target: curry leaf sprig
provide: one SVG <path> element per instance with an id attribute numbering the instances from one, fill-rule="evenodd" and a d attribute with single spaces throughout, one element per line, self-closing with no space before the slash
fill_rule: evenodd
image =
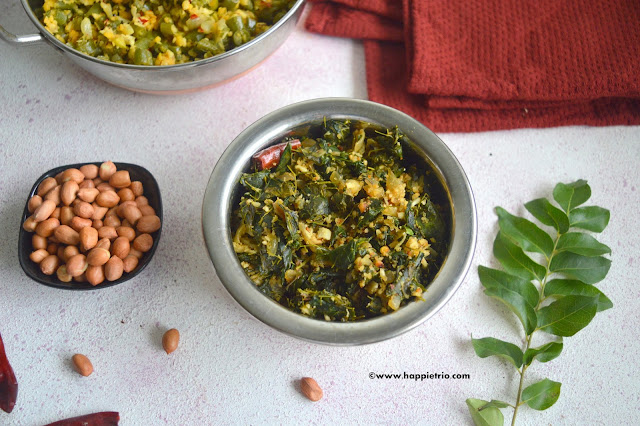
<path id="1" fill-rule="evenodd" d="M 560 396 L 561 383 L 548 379 L 529 384 L 525 383 L 525 373 L 535 361 L 545 363 L 559 356 L 563 348 L 563 338 L 572 336 L 588 325 L 597 313 L 613 307 L 612 301 L 593 285 L 604 279 L 609 270 L 611 261 L 603 256 L 611 253 L 610 248 L 596 240 L 591 234 L 575 231 L 579 229 L 599 233 L 603 231 L 609 222 L 610 212 L 602 207 L 592 206 L 580 207 L 591 197 L 591 189 L 585 180 L 580 180 L 568 184 L 558 183 L 552 192 L 558 207 L 544 197 L 525 203 L 525 208 L 540 222 L 552 230 L 551 235 L 529 220 L 511 214 L 502 208 L 496 207 L 499 229 L 492 251 L 504 270 L 479 266 L 478 271 L 485 294 L 502 302 L 516 315 L 522 325 L 524 333 L 524 350 L 515 344 L 491 337 L 476 339 L 472 337 L 472 344 L 478 357 L 498 356 L 508 361 L 519 372 L 519 384 L 514 403 L 494 400 L 467 399 L 467 404 L 475 424 L 485 426 L 503 425 L 504 419 L 501 409 L 510 407 L 514 410 L 511 425 L 515 424 L 519 408 L 525 404 L 536 410 L 544 410 L 552 406 Z M 546 343 L 534 347 L 533 338 L 538 331 L 546 333 Z"/>

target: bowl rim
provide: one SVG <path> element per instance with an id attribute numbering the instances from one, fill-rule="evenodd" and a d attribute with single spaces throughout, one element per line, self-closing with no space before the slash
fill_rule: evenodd
<path id="1" fill-rule="evenodd" d="M 450 299 L 461 284 L 471 264 L 475 248 L 477 235 L 477 216 L 474 198 L 468 179 L 458 160 L 445 143 L 430 130 L 408 115 L 388 106 L 369 101 L 347 98 L 321 98 L 296 103 L 276 110 L 259 119 L 239 134 L 225 150 L 214 167 L 205 191 L 202 210 L 202 226 L 206 247 L 220 281 L 236 302 L 260 321 L 288 335 L 312 342 L 336 345 L 352 345 L 373 343 L 397 336 L 416 327 L 431 317 Z M 241 267 L 231 244 L 230 215 L 231 199 L 241 173 L 246 169 L 252 154 L 267 146 L 278 142 L 291 129 L 312 121 L 318 122 L 326 118 L 350 118 L 390 127 L 397 125 L 431 161 L 441 176 L 452 202 L 452 237 L 449 254 L 437 275 L 425 293 L 425 301 L 409 303 L 395 312 L 366 320 L 346 323 L 328 322 L 307 317 L 290 311 L 260 292 Z"/>
<path id="2" fill-rule="evenodd" d="M 179 64 L 158 66 L 156 65 L 146 65 L 124 64 L 102 60 L 79 51 L 63 43 L 50 33 L 40 22 L 30 5 L 28 0 L 21 0 L 22 5 L 29 18 L 36 27 L 42 36 L 60 50 L 74 55 L 88 61 L 121 69 L 136 70 L 154 70 L 158 71 L 163 70 L 170 71 L 202 66 L 211 63 L 221 61 L 228 57 L 250 48 L 274 32 L 283 25 L 297 13 L 298 9 L 302 7 L 306 0 L 296 0 L 296 2 L 286 14 L 266 31 L 243 45 L 236 47 L 221 54 L 206 58 Z"/>
<path id="3" fill-rule="evenodd" d="M 156 194 L 157 202 L 157 207 L 154 207 L 156 214 L 160 219 L 161 227 L 155 232 L 151 249 L 144 254 L 135 270 L 114 281 L 106 281 L 95 286 L 84 282 L 73 281 L 66 283 L 58 280 L 55 274 L 48 276 L 43 274 L 38 270 L 33 273 L 33 263 L 29 258 L 25 245 L 25 240 L 34 234 L 24 230 L 22 224 L 31 214 L 28 210 L 29 199 L 35 194 L 40 183 L 47 177 L 52 177 L 69 168 L 79 168 L 84 165 L 94 164 L 99 167 L 102 162 L 83 162 L 59 166 L 46 171 L 37 179 L 29 192 L 21 218 L 18 239 L 18 256 L 20 265 L 24 273 L 33 280 L 49 287 L 67 290 L 97 290 L 114 286 L 130 280 L 142 272 L 150 262 L 154 255 L 160 240 L 163 224 L 163 208 L 160 188 L 157 181 L 151 172 L 144 167 L 136 164 L 120 162 L 114 162 L 118 170 L 130 170 L 135 169 L 137 173 L 144 174 L 151 183 Z M 149 199 L 145 184 L 145 196 Z"/>

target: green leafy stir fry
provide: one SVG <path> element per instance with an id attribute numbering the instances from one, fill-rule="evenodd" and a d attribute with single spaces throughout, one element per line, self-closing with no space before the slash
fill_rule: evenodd
<path id="1" fill-rule="evenodd" d="M 397 129 L 384 129 L 361 122 L 325 120 L 323 124 L 306 129 L 304 135 L 284 139 L 296 142 L 297 149 L 292 149 L 293 143 L 287 144 L 276 167 L 242 175 L 240 182 L 246 189 L 234 213 L 232 229 L 234 248 L 243 267 L 260 291 L 292 310 L 311 317 L 331 321 L 351 321 L 373 317 L 394 311 L 411 300 L 422 300 L 425 290 L 439 269 L 447 252 L 450 234 L 450 204 L 440 181 L 426 163 L 409 149 L 409 140 Z"/>

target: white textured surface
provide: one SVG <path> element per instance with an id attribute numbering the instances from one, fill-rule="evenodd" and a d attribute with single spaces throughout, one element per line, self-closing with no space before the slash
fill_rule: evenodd
<path id="1" fill-rule="evenodd" d="M 366 97 L 362 46 L 357 43 L 307 34 L 300 27 L 283 46 L 258 69 L 226 85 L 200 93 L 175 97 L 156 97 L 131 93 L 106 85 L 69 63 L 50 46 L 15 48 L 0 42 L 0 236 L 0 330 L 20 385 L 17 406 L 10 416 L 0 411 L 0 425 L 36 425 L 105 409 L 121 412 L 121 425 L 180 425 L 281 423 L 338 424 L 471 424 L 464 400 L 469 397 L 514 400 L 516 377 L 503 361 L 476 358 L 468 338 L 490 336 L 513 340 L 519 331 L 514 316 L 482 294 L 476 272 L 477 264 L 491 265 L 491 246 L 497 227 L 493 207 L 500 205 L 515 213 L 523 213 L 522 203 L 550 193 L 555 182 L 586 178 L 593 188 L 592 202 L 612 209 L 611 223 L 600 239 L 613 249 L 611 272 L 600 286 L 616 307 L 597 316 L 588 328 L 565 342 L 565 351 L 558 359 L 529 369 L 529 380 L 546 377 L 564 383 L 558 404 L 541 413 L 524 407 L 519 415 L 520 424 L 636 424 L 640 412 L 637 329 L 640 325 L 638 275 L 640 241 L 637 233 L 640 147 L 640 127 L 587 128 L 583 127 L 440 135 L 464 165 L 476 196 L 479 225 L 478 247 L 470 274 L 452 300 L 430 321 L 401 337 L 365 347 L 334 348 L 310 344 L 282 335 L 253 319 L 230 299 L 217 278 L 206 253 L 200 230 L 201 200 L 210 172 L 225 147 L 242 129 L 266 113 L 296 101 L 327 96 Z M 70 292 L 43 287 L 23 275 L 16 254 L 20 216 L 28 190 L 42 172 L 57 165 L 107 159 L 137 163 L 149 169 L 159 181 L 166 211 L 162 241 L 151 264 L 137 278 L 121 286 L 90 292 Z M 17 1 L 0 0 L 0 22 L 9 30 L 24 34 L 33 30 Z M 369 373 L 467 373 L 470 380 L 370 380 Z M 313 376 L 325 390 L 324 400 L 311 404 L 300 393 L 296 380 L 303 376 Z M 69 357 L 78 351 L 89 356 L 96 371 L 86 379 L 73 372 Z M 168 357 L 160 347 L 162 332 L 175 326 L 182 334 L 180 348 Z"/>

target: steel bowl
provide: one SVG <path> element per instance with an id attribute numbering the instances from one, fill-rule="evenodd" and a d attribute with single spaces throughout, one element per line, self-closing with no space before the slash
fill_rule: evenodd
<path id="1" fill-rule="evenodd" d="M 88 72 L 107 82 L 125 89 L 141 92 L 157 94 L 177 94 L 214 86 L 248 72 L 264 60 L 280 46 L 294 29 L 303 9 L 304 0 L 298 0 L 288 12 L 267 31 L 248 42 L 225 53 L 205 59 L 182 64 L 163 66 L 146 66 L 115 63 L 94 58 L 78 51 L 56 39 L 39 21 L 34 11 L 43 5 L 43 0 L 20 0 L 28 16 L 40 33 L 36 34 L 17 36 L 8 32 L 0 24 L 0 38 L 14 45 L 28 45 L 37 43 L 48 42 L 60 51 L 70 60 Z"/>
<path id="2" fill-rule="evenodd" d="M 464 170 L 450 149 L 431 131 L 410 116 L 387 106 L 363 100 L 336 98 L 327 98 L 302 102 L 288 106 L 271 113 L 254 123 L 233 140 L 218 161 L 210 177 L 204 196 L 202 215 L 203 234 L 210 257 L 221 282 L 236 301 L 257 319 L 282 332 L 308 341 L 336 345 L 351 345 L 371 343 L 394 337 L 419 325 L 435 314 L 453 295 L 462 282 L 470 266 L 476 242 L 477 226 L 476 210 L 472 191 Z M 441 268 L 434 280 L 427 288 L 424 301 L 411 302 L 392 313 L 374 318 L 350 323 L 328 322 L 311 318 L 292 312 L 260 292 L 244 271 L 233 249 L 230 223 L 232 211 L 244 189 L 238 182 L 241 174 L 250 170 L 251 156 L 259 150 L 279 142 L 294 129 L 320 123 L 326 118 L 359 120 L 391 128 L 397 125 L 413 143 L 413 150 L 432 166 L 444 187 L 451 206 L 451 235 L 449 251 Z"/>

